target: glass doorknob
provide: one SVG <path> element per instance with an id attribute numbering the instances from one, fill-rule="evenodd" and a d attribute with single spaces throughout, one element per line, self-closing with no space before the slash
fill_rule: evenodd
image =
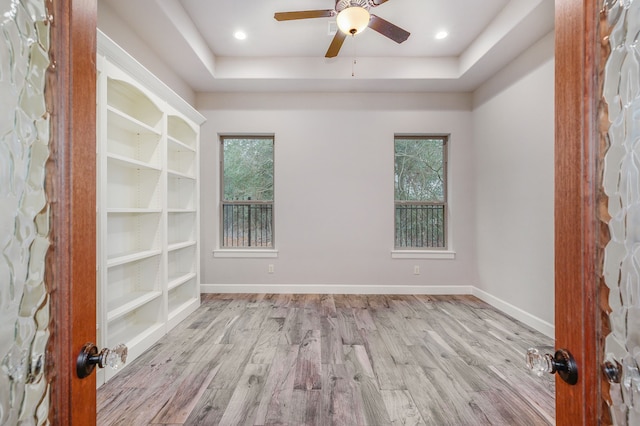
<path id="1" fill-rule="evenodd" d="M 532 347 L 527 350 L 526 357 L 526 367 L 533 373 L 540 377 L 546 373 L 551 374 L 557 373 L 562 380 L 571 385 L 575 385 L 578 380 L 578 369 L 575 360 L 569 351 L 562 349 L 557 350 L 552 356 L 553 347 Z"/>
<path id="2" fill-rule="evenodd" d="M 623 367 L 613 356 L 608 356 L 605 360 L 602 365 L 602 370 L 607 380 L 611 384 L 618 384 L 621 382 Z"/>
<path id="3" fill-rule="evenodd" d="M 640 369 L 635 359 L 629 355 L 624 358 L 621 362 L 614 358 L 613 354 L 608 354 L 602 365 L 602 370 L 606 378 L 610 384 L 619 384 L 628 391 L 633 390 L 640 393 Z"/>
<path id="4" fill-rule="evenodd" d="M 126 345 L 120 344 L 112 349 L 105 348 L 99 351 L 96 345 L 92 343 L 86 343 L 81 350 L 77 358 L 76 365 L 76 372 L 79 378 L 84 378 L 90 375 L 94 370 L 96 365 L 100 368 L 109 367 L 116 370 L 126 363 L 128 349 Z"/>

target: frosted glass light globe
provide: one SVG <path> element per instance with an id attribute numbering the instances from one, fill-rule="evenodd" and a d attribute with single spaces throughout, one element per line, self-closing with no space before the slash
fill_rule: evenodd
<path id="1" fill-rule="evenodd" d="M 365 8 L 358 6 L 351 6 L 340 11 L 336 18 L 336 22 L 338 27 L 343 33 L 355 35 L 367 28 L 370 18 L 370 14 Z"/>

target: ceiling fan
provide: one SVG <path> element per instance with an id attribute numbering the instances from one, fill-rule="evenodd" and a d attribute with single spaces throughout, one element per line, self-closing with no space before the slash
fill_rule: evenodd
<path id="1" fill-rule="evenodd" d="M 336 17 L 336 21 L 339 28 L 334 37 L 324 57 L 331 58 L 337 56 L 347 35 L 349 34 L 354 35 L 359 33 L 368 27 L 397 43 L 402 43 L 409 37 L 410 33 L 403 29 L 369 12 L 370 8 L 376 7 L 384 3 L 389 0 L 337 0 L 334 9 L 285 12 L 281 12 L 275 13 L 274 18 L 279 21 L 296 20 L 313 18 Z"/>

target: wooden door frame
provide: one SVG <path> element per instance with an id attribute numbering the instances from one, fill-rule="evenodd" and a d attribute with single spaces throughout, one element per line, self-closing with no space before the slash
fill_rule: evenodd
<path id="1" fill-rule="evenodd" d="M 556 379 L 556 420 L 558 425 L 581 425 L 607 423 L 608 411 L 602 401 L 600 364 L 602 356 L 599 349 L 603 333 L 599 305 L 601 299 L 599 281 L 603 239 L 607 228 L 598 219 L 598 206 L 603 200 L 599 193 L 600 181 L 598 120 L 600 51 L 599 32 L 599 2 L 595 0 L 556 0 L 555 96 L 555 314 L 556 348 L 566 348 L 575 356 L 579 370 L 579 381 L 574 387 Z"/>
<path id="2" fill-rule="evenodd" d="M 96 389 L 95 374 L 81 381 L 75 373 L 75 359 L 84 343 L 95 342 L 96 336 L 96 93 L 96 44 L 97 0 L 46 0 L 52 16 L 50 53 L 52 61 L 47 78 L 47 105 L 51 121 L 50 159 L 47 165 L 47 193 L 50 204 L 51 230 L 51 248 L 47 256 L 47 274 L 45 278 L 50 296 L 51 309 L 50 342 L 48 350 L 47 375 L 51 383 L 50 420 L 53 425 L 91 425 L 96 423 Z"/>

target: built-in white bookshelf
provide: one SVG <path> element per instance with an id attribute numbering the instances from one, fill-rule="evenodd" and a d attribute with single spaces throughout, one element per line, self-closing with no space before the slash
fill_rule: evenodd
<path id="1" fill-rule="evenodd" d="M 124 342 L 129 348 L 128 363 L 136 358 L 200 305 L 199 238 L 199 135 L 203 117 L 105 35 L 98 32 L 98 162 L 97 166 L 98 180 L 98 256 L 97 275 L 98 283 L 97 336 L 99 347 L 112 347 Z M 98 375 L 98 386 L 117 373 L 112 370 L 101 370 Z"/>

